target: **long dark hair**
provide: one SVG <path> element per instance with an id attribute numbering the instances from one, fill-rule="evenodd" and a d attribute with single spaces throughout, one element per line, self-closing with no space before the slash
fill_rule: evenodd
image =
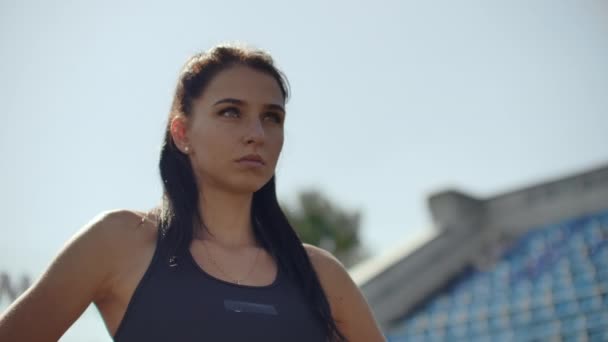
<path id="1" fill-rule="evenodd" d="M 220 72 L 236 65 L 243 65 L 268 74 L 276 79 L 286 102 L 288 95 L 288 82 L 283 73 L 274 66 L 273 58 L 264 51 L 244 47 L 228 45 L 219 45 L 207 51 L 192 56 L 184 66 L 179 76 L 162 145 L 159 165 L 163 189 L 163 195 L 160 207 L 155 209 L 159 217 L 159 232 L 171 251 L 170 255 L 182 255 L 188 251 L 196 229 L 205 228 L 203 221 L 198 209 L 199 194 L 193 168 L 188 157 L 178 149 L 170 133 L 171 120 L 178 115 L 189 117 L 192 113 L 193 100 L 201 95 L 210 81 Z M 299 286 L 302 293 L 325 330 L 328 340 L 346 341 L 345 337 L 340 333 L 332 316 L 329 303 L 301 241 L 288 221 L 277 200 L 275 185 L 275 175 L 263 187 L 254 193 L 252 201 L 251 220 L 255 236 L 260 244 L 275 260 L 282 271 Z"/>

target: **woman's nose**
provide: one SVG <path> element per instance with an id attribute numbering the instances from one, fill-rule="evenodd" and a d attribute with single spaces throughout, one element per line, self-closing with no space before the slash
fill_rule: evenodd
<path id="1" fill-rule="evenodd" d="M 258 142 L 263 142 L 265 138 L 265 133 L 262 121 L 260 120 L 251 120 L 251 121 L 248 125 L 248 127 L 245 141 L 249 144 L 249 143 Z"/>

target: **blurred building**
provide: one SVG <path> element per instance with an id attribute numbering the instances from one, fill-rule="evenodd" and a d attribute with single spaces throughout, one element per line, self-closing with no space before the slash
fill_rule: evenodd
<path id="1" fill-rule="evenodd" d="M 350 273 L 362 289 L 389 341 L 601 341 L 608 341 L 608 165 L 588 172 L 510 192 L 486 199 L 478 199 L 456 191 L 443 192 L 430 197 L 429 205 L 437 231 L 413 245 L 402 247 L 390 255 L 371 260 L 354 268 Z"/>

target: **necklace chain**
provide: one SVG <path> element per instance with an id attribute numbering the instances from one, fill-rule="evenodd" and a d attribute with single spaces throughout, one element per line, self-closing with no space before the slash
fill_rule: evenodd
<path id="1" fill-rule="evenodd" d="M 258 248 L 258 250 L 256 254 L 252 264 L 249 270 L 244 277 L 240 279 L 240 280 L 226 273 L 222 267 L 217 263 L 211 254 L 207 244 L 205 243 L 203 239 L 201 239 L 201 241 L 204 245 L 206 252 L 208 255 L 211 261 L 218 270 L 225 276 L 230 279 L 234 279 L 233 283 L 234 282 L 239 285 L 241 285 L 244 280 L 248 277 L 253 270 L 257 260 L 257 258 L 260 252 L 260 248 Z"/>

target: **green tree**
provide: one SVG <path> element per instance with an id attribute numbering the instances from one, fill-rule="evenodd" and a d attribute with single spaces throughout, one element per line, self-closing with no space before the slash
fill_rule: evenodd
<path id="1" fill-rule="evenodd" d="M 369 254 L 361 242 L 359 233 L 361 215 L 359 211 L 348 212 L 338 207 L 316 190 L 299 193 L 297 208 L 292 208 L 282 205 L 288 218 L 302 241 L 322 248 L 333 253 L 347 268 L 366 258 Z"/>

